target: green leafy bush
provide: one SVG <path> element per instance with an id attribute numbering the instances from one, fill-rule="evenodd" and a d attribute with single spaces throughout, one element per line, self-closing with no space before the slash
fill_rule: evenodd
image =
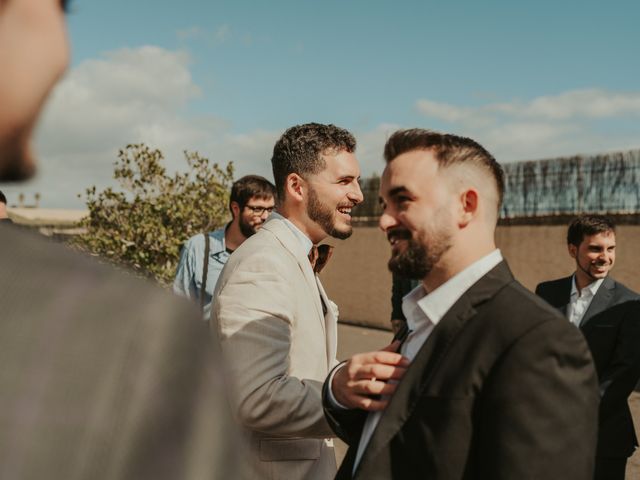
<path id="1" fill-rule="evenodd" d="M 163 156 L 160 150 L 153 150 L 143 144 L 134 144 L 120 151 L 115 166 L 114 177 L 119 185 L 119 189 L 107 188 L 99 193 L 94 185 L 86 190 L 86 199 L 89 215 L 83 222 L 86 232 L 73 239 L 74 244 L 84 250 L 130 268 L 139 273 L 153 278 L 166 286 L 172 281 L 179 257 L 180 249 L 185 240 L 198 233 L 212 230 L 224 224 L 229 218 L 228 204 L 230 188 L 233 180 L 233 164 L 229 163 L 223 168 L 196 153 L 184 152 L 186 162 L 189 168 L 187 172 L 169 175 L 162 164 Z"/>

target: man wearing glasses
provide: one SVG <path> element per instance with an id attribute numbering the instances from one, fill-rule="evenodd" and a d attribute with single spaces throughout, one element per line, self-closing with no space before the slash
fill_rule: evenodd
<path id="1" fill-rule="evenodd" d="M 213 293 L 219 276 L 231 253 L 260 228 L 274 208 L 275 202 L 275 188 L 273 184 L 261 176 L 247 175 L 234 182 L 231 192 L 229 206 L 233 219 L 225 226 L 214 231 L 193 236 L 186 242 L 182 251 L 173 286 L 174 292 L 200 302 L 204 320 L 209 320 Z"/>

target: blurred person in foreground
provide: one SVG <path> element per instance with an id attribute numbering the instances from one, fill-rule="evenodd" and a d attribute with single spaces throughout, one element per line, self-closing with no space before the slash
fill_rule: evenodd
<path id="1" fill-rule="evenodd" d="M 255 175 L 247 175 L 233 183 L 228 205 L 233 219 L 225 226 L 213 231 L 193 236 L 186 242 L 182 250 L 173 285 L 174 292 L 192 299 L 200 304 L 205 322 L 209 320 L 213 293 L 219 276 L 230 255 L 249 237 L 256 233 L 266 220 L 275 206 L 275 186 L 263 177 Z"/>
<path id="2" fill-rule="evenodd" d="M 226 406 L 220 374 L 211 367 L 217 363 L 201 322 L 185 320 L 198 317 L 197 309 L 150 284 L 114 270 L 30 232 L 7 225 L 0 226 L 0 479 L 222 479 L 237 478 L 235 458 L 235 433 Z M 29 177 L 36 169 L 29 139 L 39 112 L 51 88 L 63 73 L 69 59 L 64 14 L 68 2 L 57 0 L 0 0 L 0 180 L 16 180 Z"/>
<path id="3" fill-rule="evenodd" d="M 568 227 L 567 238 L 568 253 L 575 261 L 576 268 L 573 274 L 560 279 L 544 282 L 537 286 L 536 293 L 565 315 L 571 324 L 579 328 L 589 345 L 598 375 L 601 399 L 599 413 L 598 443 L 595 462 L 595 480 L 624 480 L 627 460 L 633 453 L 638 443 L 628 403 L 628 399 L 640 377 L 640 296 L 612 278 L 610 274 L 616 260 L 616 242 L 615 225 L 610 218 L 600 215 L 583 215 L 574 219 Z"/>
<path id="4" fill-rule="evenodd" d="M 364 199 L 358 183 L 360 171 L 355 155 L 356 141 L 349 132 L 336 126 L 313 123 L 291 127 L 285 132 L 274 146 L 272 164 L 278 199 L 277 208 L 260 230 L 237 249 L 226 264 L 215 291 L 212 312 L 212 328 L 220 340 L 237 396 L 234 402 L 237 416 L 252 446 L 245 458 L 255 470 L 255 478 L 291 480 L 321 480 L 333 478 L 336 468 L 332 431 L 324 418 L 321 399 L 322 384 L 329 370 L 336 364 L 337 330 L 337 310 L 326 294 L 317 274 L 327 259 L 327 245 L 317 245 L 327 237 L 346 239 L 352 234 L 350 210 Z"/>
<path id="5" fill-rule="evenodd" d="M 484 148 L 471 139 L 419 129 L 397 131 L 387 141 L 384 154 L 386 166 L 381 179 L 380 195 L 383 212 L 379 222 L 391 245 L 390 269 L 395 273 L 422 281 L 402 302 L 407 321 L 403 342 L 397 341 L 384 351 L 357 354 L 333 371 L 325 383 L 326 412 L 335 432 L 350 445 L 337 479 L 517 480 L 586 480 L 592 476 L 596 436 L 598 395 L 595 371 L 585 340 L 559 313 L 515 281 L 493 238 L 504 189 L 503 171 L 498 163 Z"/>

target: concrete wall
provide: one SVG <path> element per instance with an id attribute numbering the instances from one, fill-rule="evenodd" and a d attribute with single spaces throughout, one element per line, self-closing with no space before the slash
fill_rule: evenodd
<path id="1" fill-rule="evenodd" d="M 339 306 L 341 320 L 345 322 L 389 329 L 391 286 L 391 276 L 386 267 L 390 252 L 386 237 L 377 227 L 356 227 L 351 238 L 345 241 L 331 240 L 327 242 L 335 245 L 334 255 L 321 275 L 323 283 L 329 295 Z M 566 226 L 502 226 L 497 229 L 496 241 L 516 277 L 528 288 L 533 290 L 538 282 L 568 275 L 574 271 L 574 264 L 566 249 Z M 622 225 L 617 228 L 617 260 L 612 274 L 615 278 L 634 290 L 640 291 L 640 256 L 637 251 L 640 244 L 640 225 Z"/>

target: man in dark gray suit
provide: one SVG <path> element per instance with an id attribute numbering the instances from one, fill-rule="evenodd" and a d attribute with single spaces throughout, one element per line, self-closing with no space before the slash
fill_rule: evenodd
<path id="1" fill-rule="evenodd" d="M 585 480 L 592 476 L 596 436 L 598 395 L 595 370 L 584 339 L 560 314 L 524 288 L 513 277 L 493 239 L 504 187 L 502 168 L 486 150 L 471 139 L 419 129 L 394 132 L 385 145 L 386 166 L 381 179 L 380 195 L 383 212 L 379 222 L 391 245 L 391 271 L 422 282 L 404 298 L 402 307 L 409 327 L 400 349 L 400 354 L 388 350 L 355 355 L 324 382 L 326 414 L 335 432 L 351 446 L 336 478 L 343 479 L 517 480 Z"/>
<path id="2" fill-rule="evenodd" d="M 638 444 L 628 403 L 628 398 L 638 381 L 640 374 L 640 296 L 612 278 L 609 273 L 615 263 L 616 249 L 615 227 L 611 219 L 601 215 L 583 215 L 573 220 L 568 228 L 567 241 L 569 253 L 576 263 L 575 273 L 567 277 L 538 284 L 536 293 L 562 312 L 584 335 L 592 353 L 599 379 L 601 400 L 599 414 L 599 430 L 595 474 L 595 480 L 624 480 L 627 459 L 634 451 Z"/>
<path id="3" fill-rule="evenodd" d="M 0 478 L 16 480 L 57 479 L 236 479 L 234 430 L 230 422 L 215 353 L 210 350 L 207 333 L 194 308 L 145 282 L 114 270 L 33 234 L 9 225 L 0 225 Z M 68 64 L 63 10 L 68 2 L 57 0 L 2 0 L 0 6 L 0 180 L 27 178 L 36 166 L 28 143 L 38 114 L 47 94 Z"/>

